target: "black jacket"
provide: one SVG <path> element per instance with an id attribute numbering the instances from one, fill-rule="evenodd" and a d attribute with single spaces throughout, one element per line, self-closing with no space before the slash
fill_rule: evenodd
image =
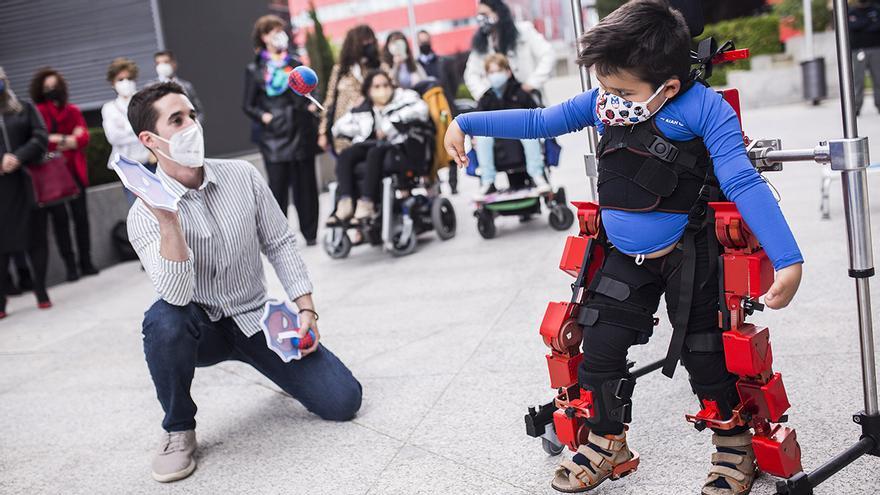
<path id="1" fill-rule="evenodd" d="M 32 104 L 23 102 L 24 109 L 19 113 L 3 113 L 4 125 L 11 149 L 7 149 L 4 137 L 0 133 L 0 157 L 8 152 L 14 154 L 22 165 L 12 173 L 0 175 L 0 253 L 8 253 L 26 250 L 28 245 L 28 219 L 30 211 L 34 207 L 32 186 L 29 177 L 23 168 L 36 163 L 40 163 L 47 148 L 47 130 L 39 113 Z"/>
<path id="2" fill-rule="evenodd" d="M 854 6 L 850 8 L 849 13 L 848 21 L 851 40 L 851 50 L 857 50 L 876 47 L 880 46 L 880 7 L 875 3 L 871 2 L 868 6 Z"/>
<path id="3" fill-rule="evenodd" d="M 244 113 L 250 117 L 260 129 L 258 142 L 265 161 L 278 162 L 309 159 L 317 153 L 317 137 L 318 117 L 306 109 L 311 102 L 306 98 L 296 94 L 289 88 L 280 95 L 272 97 L 266 93 L 264 79 L 265 63 L 258 55 L 254 62 L 248 65 L 245 74 L 245 85 L 243 107 Z M 272 113 L 273 118 L 267 126 L 262 123 L 261 117 L 264 112 Z M 289 65 L 292 68 L 302 64 L 292 57 Z M 319 101 L 319 97 L 313 94 Z"/>
<path id="4" fill-rule="evenodd" d="M 493 88 L 486 91 L 477 103 L 477 111 L 490 111 L 508 109 L 527 109 L 538 108 L 539 106 L 533 97 L 528 93 L 522 89 L 521 83 L 511 76 L 504 87 L 500 99 Z"/>

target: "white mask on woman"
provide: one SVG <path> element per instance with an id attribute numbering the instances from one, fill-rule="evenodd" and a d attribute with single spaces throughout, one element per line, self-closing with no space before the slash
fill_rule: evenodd
<path id="1" fill-rule="evenodd" d="M 114 88 L 118 95 L 124 98 L 130 97 L 137 92 L 136 84 L 133 80 L 127 79 L 123 79 L 114 83 Z"/>
<path id="2" fill-rule="evenodd" d="M 272 47 L 279 51 L 287 49 L 289 44 L 289 37 L 284 31 L 280 31 L 274 34 L 273 34 L 270 40 Z"/>

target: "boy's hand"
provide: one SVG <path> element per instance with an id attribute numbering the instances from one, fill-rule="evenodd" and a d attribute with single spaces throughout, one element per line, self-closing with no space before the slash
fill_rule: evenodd
<path id="1" fill-rule="evenodd" d="M 468 160 L 465 150 L 464 143 L 465 135 L 459 126 L 456 120 L 453 120 L 446 132 L 444 140 L 444 146 L 447 152 L 455 161 L 459 168 L 463 168 L 467 166 Z"/>
<path id="2" fill-rule="evenodd" d="M 772 309 L 780 309 L 786 307 L 793 298 L 800 284 L 802 273 L 802 264 L 799 263 L 785 267 L 777 272 L 774 282 L 766 294 L 763 302 Z"/>

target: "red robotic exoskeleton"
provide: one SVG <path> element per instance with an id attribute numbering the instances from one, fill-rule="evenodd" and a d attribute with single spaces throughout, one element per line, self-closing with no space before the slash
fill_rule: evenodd
<path id="1" fill-rule="evenodd" d="M 709 214 L 715 214 L 715 233 L 725 252 L 719 256 L 719 327 L 722 331 L 725 362 L 729 371 L 739 377 L 736 386 L 740 402 L 734 409 L 731 419 L 722 420 L 718 405 L 711 400 L 701 401 L 701 411 L 685 417 L 700 431 L 706 428 L 727 429 L 747 425 L 755 431 L 752 442 L 758 467 L 763 471 L 786 479 L 801 470 L 801 454 L 794 429 L 780 424 L 788 420 L 785 414 L 790 406 L 780 374 L 773 371 L 769 329 L 745 321 L 746 317 L 764 308 L 758 301 L 768 290 L 774 279 L 773 265 L 732 202 L 712 202 Z M 589 431 L 589 419 L 593 413 L 593 393 L 578 386 L 578 368 L 583 358 L 581 351 L 582 330 L 577 321 L 578 312 L 585 301 L 587 287 L 604 260 L 604 241 L 599 205 L 591 202 L 573 202 L 579 221 L 579 235 L 567 237 L 560 265 L 561 270 L 576 278 L 570 302 L 549 302 L 539 331 L 550 352 L 546 355 L 551 387 L 557 390 L 557 396 L 550 403 L 530 409 L 525 418 L 528 435 L 542 438 L 545 451 L 556 456 L 565 446 L 573 451 L 586 442 Z M 746 58 L 748 50 L 727 50 L 721 48 L 710 61 L 716 63 Z M 739 96 L 736 90 L 719 91 L 739 115 Z M 630 472 L 639 464 L 639 455 L 633 451 L 634 459 L 614 469 L 622 474 Z M 628 398 L 635 380 L 623 380 L 617 388 L 626 387 L 631 390 L 617 390 L 615 395 Z M 632 373 L 636 377 L 658 368 L 659 362 Z"/>

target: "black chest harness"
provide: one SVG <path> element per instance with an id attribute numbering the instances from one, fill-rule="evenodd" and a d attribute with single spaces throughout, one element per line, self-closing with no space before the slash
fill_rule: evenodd
<path id="1" fill-rule="evenodd" d="M 703 230 L 708 237 L 709 255 L 709 268 L 707 280 L 699 282 L 699 290 L 703 289 L 717 267 L 719 250 L 714 230 L 714 214 L 709 210 L 708 202 L 723 200 L 708 152 L 702 140 L 697 138 L 686 141 L 672 141 L 661 132 L 652 119 L 633 126 L 607 126 L 597 149 L 598 165 L 598 188 L 600 208 L 639 212 L 655 211 L 688 214 L 688 224 L 677 247 L 683 251 L 677 309 L 673 323 L 673 332 L 663 369 L 665 375 L 672 377 L 687 337 L 689 348 L 706 347 L 705 338 L 691 339 L 686 335 L 695 287 L 698 283 L 695 279 L 696 252 L 695 236 Z M 710 338 L 709 348 L 720 347 L 722 334 L 718 332 Z"/>

